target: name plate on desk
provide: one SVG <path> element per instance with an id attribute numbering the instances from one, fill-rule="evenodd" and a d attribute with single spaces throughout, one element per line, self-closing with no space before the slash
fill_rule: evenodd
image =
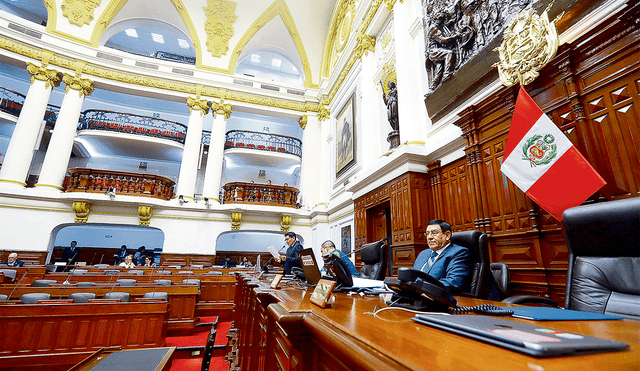
<path id="1" fill-rule="evenodd" d="M 320 279 L 316 285 L 315 289 L 311 295 L 310 300 L 313 304 L 320 306 L 321 308 L 325 308 L 337 283 L 338 282 L 324 279 Z"/>
<path id="2" fill-rule="evenodd" d="M 277 289 L 279 284 L 282 279 L 284 275 L 280 274 L 277 274 L 273 279 L 270 285 L 271 288 L 273 289 Z"/>

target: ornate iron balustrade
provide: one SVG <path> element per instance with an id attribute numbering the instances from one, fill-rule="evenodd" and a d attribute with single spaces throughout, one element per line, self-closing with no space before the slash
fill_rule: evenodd
<path id="1" fill-rule="evenodd" d="M 247 148 L 267 151 L 271 151 L 292 154 L 302 158 L 302 151 L 301 149 L 302 143 L 299 139 L 287 136 L 243 130 L 233 130 L 226 133 L 225 149 L 236 148 Z"/>
<path id="2" fill-rule="evenodd" d="M 0 86 L 0 110 L 8 113 L 14 116 L 19 117 L 22 108 L 26 97 L 22 94 Z M 60 107 L 51 105 L 48 105 L 43 119 L 50 123 L 55 123 L 59 114 Z"/>
<path id="3" fill-rule="evenodd" d="M 296 208 L 299 190 L 295 188 L 287 186 L 267 185 L 251 183 L 234 182 L 223 185 L 224 196 L 223 203 L 228 204 L 254 204 L 276 206 L 280 206 Z"/>
<path id="4" fill-rule="evenodd" d="M 165 200 L 173 199 L 175 182 L 165 177 L 150 174 L 134 173 L 106 170 L 91 169 L 85 168 L 73 168 L 68 170 L 69 176 L 65 180 L 64 191 L 69 192 L 104 193 L 110 188 L 114 188 L 117 195 L 121 194 L 137 196 L 150 197 Z"/>
<path id="5" fill-rule="evenodd" d="M 86 110 L 83 114 L 77 130 L 102 130 L 141 135 L 172 140 L 184 144 L 186 135 L 187 127 L 180 123 L 173 121 L 153 117 L 134 114 L 101 110 Z"/>

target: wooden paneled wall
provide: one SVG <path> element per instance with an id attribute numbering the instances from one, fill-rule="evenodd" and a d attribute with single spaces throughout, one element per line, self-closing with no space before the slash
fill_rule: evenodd
<path id="1" fill-rule="evenodd" d="M 419 215 L 421 221 L 439 217 L 451 223 L 455 231 L 478 229 L 488 234 L 492 261 L 508 263 L 512 271 L 512 288 L 514 292 L 547 296 L 563 302 L 568 254 L 563 225 L 541 209 L 501 173 L 500 169 L 519 86 L 502 89 L 480 102 L 465 109 L 455 124 L 463 130 L 466 157 L 442 166 L 438 160 L 428 164 L 426 190 L 415 184 L 409 187 L 412 198 L 401 187 L 404 178 L 411 179 L 412 174 L 406 174 L 383 187 L 390 187 L 394 246 L 394 264 L 405 266 L 423 246 L 420 240 L 422 225 L 413 219 L 413 224 L 407 222 L 411 216 Z M 608 183 L 586 203 L 606 201 L 640 196 L 640 24 L 638 17 L 640 6 L 636 4 L 621 14 L 613 17 L 572 44 L 562 46 L 557 55 L 541 72 L 540 77 L 525 88 L 539 106 L 568 137 Z M 369 199 L 380 193 L 379 189 L 355 201 L 356 247 L 372 240 L 367 239 L 366 208 L 373 204 Z M 405 227 L 410 225 L 414 228 L 413 240 Z M 409 247 L 404 251 L 395 247 L 403 244 Z"/>

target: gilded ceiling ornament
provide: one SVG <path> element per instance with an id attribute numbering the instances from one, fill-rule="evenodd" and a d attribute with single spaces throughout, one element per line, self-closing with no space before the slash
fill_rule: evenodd
<path id="1" fill-rule="evenodd" d="M 282 215 L 281 226 L 281 231 L 284 232 L 289 232 L 289 231 L 291 224 L 292 217 L 288 215 Z"/>
<path id="2" fill-rule="evenodd" d="M 139 225 L 149 226 L 150 225 L 150 221 L 152 214 L 152 207 L 150 206 L 146 206 L 140 205 L 138 209 L 139 223 Z"/>
<path id="3" fill-rule="evenodd" d="M 560 14 L 553 22 L 549 21 L 547 13 L 553 3 L 539 16 L 531 9 L 521 11 L 512 21 L 505 30 L 502 44 L 496 49 L 499 53 L 500 62 L 495 64 L 498 68 L 500 79 L 505 86 L 511 86 L 519 82 L 522 86 L 528 84 L 537 78 L 541 69 L 555 56 L 559 43 L 559 38 L 554 24 L 564 13 Z"/>
<path id="4" fill-rule="evenodd" d="M 63 74 L 63 82 L 66 84 L 65 89 L 65 93 L 68 93 L 70 89 L 79 91 L 79 97 L 87 96 L 92 94 L 94 90 L 93 81 L 89 79 L 79 78 L 81 77 L 75 77 L 68 74 Z"/>
<path id="5" fill-rule="evenodd" d="M 74 222 L 79 223 L 86 223 L 91 212 L 91 208 L 92 204 L 88 202 L 80 201 L 74 201 L 72 207 L 73 210 L 76 215 L 74 221 Z"/>
<path id="6" fill-rule="evenodd" d="M 388 52 L 390 47 L 393 35 L 392 30 L 390 29 L 385 32 L 381 43 L 382 49 L 382 53 L 385 54 Z"/>
<path id="7" fill-rule="evenodd" d="M 231 215 L 231 229 L 234 230 L 239 230 L 242 222 L 242 213 L 240 212 L 232 212 Z"/>
<path id="8" fill-rule="evenodd" d="M 355 57 L 359 59 L 364 55 L 368 55 L 369 51 L 375 52 L 375 38 L 359 31 L 357 37 L 357 45 L 354 51 Z"/>
<path id="9" fill-rule="evenodd" d="M 329 110 L 323 106 L 321 106 L 319 111 L 317 115 L 318 120 L 321 121 L 325 121 L 323 120 L 329 119 L 330 115 L 330 110 Z"/>
<path id="10" fill-rule="evenodd" d="M 306 115 L 302 115 L 299 120 L 299 124 L 300 128 L 305 129 L 308 121 L 308 116 Z"/>
<path id="11" fill-rule="evenodd" d="M 390 11 L 393 10 L 393 6 L 394 6 L 397 0 L 384 0 L 384 1 L 386 5 L 386 9 Z M 400 3 L 403 3 L 403 0 L 400 0 Z"/>
<path id="12" fill-rule="evenodd" d="M 85 24 L 90 24 L 94 17 L 94 9 L 100 6 L 101 0 L 63 0 L 61 7 L 63 16 L 67 18 L 71 23 L 81 27 Z"/>
<path id="13" fill-rule="evenodd" d="M 205 25 L 205 30 L 207 34 L 207 50 L 211 52 L 213 57 L 220 57 L 228 52 L 229 47 L 228 43 L 234 33 L 233 24 L 237 18 L 234 13 L 237 3 L 225 0 L 208 0 L 208 8 L 204 8 L 207 18 Z"/>
<path id="14" fill-rule="evenodd" d="M 202 100 L 190 97 L 187 97 L 187 104 L 189 107 L 189 113 L 191 114 L 193 109 L 194 110 L 199 111 L 201 116 L 206 115 L 209 111 L 209 102 L 206 100 Z"/>
<path id="15" fill-rule="evenodd" d="M 36 80 L 45 81 L 45 87 L 48 88 L 51 86 L 58 87 L 63 77 L 62 73 L 52 69 L 48 69 L 44 67 L 39 67 L 32 63 L 27 62 L 27 71 L 31 74 L 30 81 L 32 85 Z"/>

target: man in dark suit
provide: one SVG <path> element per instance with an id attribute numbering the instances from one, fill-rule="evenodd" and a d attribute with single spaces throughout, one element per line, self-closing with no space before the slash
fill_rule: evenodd
<path id="1" fill-rule="evenodd" d="M 65 248 L 62 255 L 61 260 L 67 264 L 68 265 L 72 265 L 76 263 L 79 259 L 81 254 L 81 248 L 77 246 L 77 242 L 73 240 L 70 244 L 70 246 Z"/>
<path id="2" fill-rule="evenodd" d="M 461 291 L 469 279 L 470 273 L 470 251 L 466 248 L 451 243 L 450 240 L 452 232 L 450 225 L 444 221 L 439 219 L 434 219 L 428 223 L 425 234 L 429 248 L 422 251 L 418 256 L 414 264 L 413 269 L 421 270 L 440 281 L 446 288 L 456 294 Z"/>
<path id="3" fill-rule="evenodd" d="M 24 263 L 23 261 L 17 259 L 18 255 L 16 252 L 9 254 L 8 259 L 7 261 L 4 261 L 0 263 L 0 265 L 6 265 L 12 267 L 21 267 L 25 264 Z"/>
<path id="4" fill-rule="evenodd" d="M 297 267 L 301 268 L 301 264 L 298 257 L 298 252 L 304 249 L 297 239 L 295 232 L 286 232 L 285 235 L 285 242 L 289 247 L 286 252 L 286 255 L 280 255 L 279 263 L 283 263 L 284 270 L 284 274 L 291 274 L 292 268 Z"/>

